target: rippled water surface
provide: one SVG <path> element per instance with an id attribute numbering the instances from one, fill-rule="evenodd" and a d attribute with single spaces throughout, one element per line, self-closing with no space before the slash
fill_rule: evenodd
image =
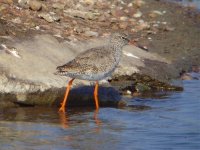
<path id="1" fill-rule="evenodd" d="M 70 110 L 65 114 L 57 114 L 57 108 L 15 108 L 0 111 L 0 149 L 3 150 L 59 150 L 112 150 L 120 149 L 127 150 L 151 150 L 161 149 L 196 150 L 200 149 L 200 91 L 200 81 L 188 81 L 184 83 L 185 87 L 185 91 L 180 93 L 174 93 L 164 99 L 132 99 L 130 103 L 133 105 L 140 105 L 149 106 L 150 109 L 141 109 L 131 108 L 127 109 L 105 108 L 101 108 L 99 112 L 95 112 L 93 109 L 83 108 Z"/>
<path id="2" fill-rule="evenodd" d="M 194 6 L 199 9 L 200 9 L 200 0 L 170 0 L 173 1 L 178 2 L 186 6 Z"/>

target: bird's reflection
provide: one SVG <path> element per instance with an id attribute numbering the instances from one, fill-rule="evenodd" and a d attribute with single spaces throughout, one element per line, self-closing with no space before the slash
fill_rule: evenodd
<path id="1" fill-rule="evenodd" d="M 62 128 L 66 129 L 69 128 L 70 128 L 69 121 L 69 117 L 70 119 L 68 112 L 64 111 L 65 112 L 59 112 L 60 123 L 61 123 Z M 95 130 L 98 131 L 99 131 L 100 127 L 102 123 L 98 116 L 99 114 L 99 110 L 95 110 L 94 113 L 93 118 L 96 125 L 96 126 Z"/>
<path id="2" fill-rule="evenodd" d="M 68 116 L 66 112 L 59 112 L 59 116 L 61 125 L 63 128 L 69 128 L 69 120 Z"/>
<path id="3" fill-rule="evenodd" d="M 101 124 L 101 122 L 98 117 L 99 111 L 100 110 L 95 110 L 94 113 L 94 119 L 96 124 L 99 125 Z"/>

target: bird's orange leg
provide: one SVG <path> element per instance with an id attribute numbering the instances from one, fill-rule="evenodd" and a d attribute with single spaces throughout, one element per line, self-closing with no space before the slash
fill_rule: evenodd
<path id="1" fill-rule="evenodd" d="M 61 107 L 59 108 L 59 112 L 65 112 L 65 107 L 69 93 L 72 83 L 74 79 L 71 79 L 68 83 L 68 85 L 67 85 L 65 94 L 63 102 L 61 103 Z"/>
<path id="2" fill-rule="evenodd" d="M 97 111 L 99 109 L 99 105 L 98 94 L 98 88 L 99 84 L 98 86 L 98 80 L 95 85 L 94 94 L 95 103 Z"/>

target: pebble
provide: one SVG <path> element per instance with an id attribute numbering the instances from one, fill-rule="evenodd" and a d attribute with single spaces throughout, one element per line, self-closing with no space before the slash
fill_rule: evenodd
<path id="1" fill-rule="evenodd" d="M 127 18 L 129 17 L 123 16 L 119 18 L 121 21 L 125 21 L 129 19 Z"/>
<path id="2" fill-rule="evenodd" d="M 119 28 L 124 29 L 126 29 L 128 26 L 128 22 L 122 22 L 119 24 Z"/>
<path id="3" fill-rule="evenodd" d="M 81 3 L 88 5 L 94 5 L 95 1 L 93 0 L 80 0 Z"/>
<path id="4" fill-rule="evenodd" d="M 166 22 L 162 22 L 163 25 L 166 25 L 168 23 Z"/>
<path id="5" fill-rule="evenodd" d="M 56 15 L 47 13 L 41 13 L 37 15 L 39 16 L 37 17 L 42 18 L 48 22 L 51 23 L 55 21 L 59 21 L 60 19 L 60 17 Z"/>
<path id="6" fill-rule="evenodd" d="M 174 27 L 166 26 L 165 28 L 164 26 L 164 31 L 174 31 L 176 29 Z"/>
<path id="7" fill-rule="evenodd" d="M 5 5 L 0 5 L 0 12 L 6 9 L 8 6 L 5 6 L 8 4 L 3 4 Z"/>
<path id="8" fill-rule="evenodd" d="M 152 18 L 153 18 L 163 15 L 163 13 L 159 11 L 155 10 L 153 11 L 148 15 Z"/>
<path id="9" fill-rule="evenodd" d="M 136 25 L 136 29 L 139 31 L 146 29 L 149 29 L 150 27 L 150 25 L 146 22 L 141 22 L 137 27 Z"/>
<path id="10" fill-rule="evenodd" d="M 13 4 L 13 0 L 2 0 L 3 3 L 11 5 L 9 4 Z"/>
<path id="11" fill-rule="evenodd" d="M 137 6 L 138 7 L 140 7 L 146 3 L 142 0 L 134 0 L 133 4 Z"/>
<path id="12" fill-rule="evenodd" d="M 38 13 L 38 17 L 42 18 L 48 22 L 50 22 L 48 23 L 54 22 L 54 21 L 51 15 L 47 13 L 40 13 L 39 15 Z"/>
<path id="13" fill-rule="evenodd" d="M 29 3 L 29 7 L 31 10 L 38 11 L 42 9 L 42 3 L 36 0 L 30 0 Z"/>
<path id="14" fill-rule="evenodd" d="M 129 90 L 128 90 L 125 92 L 129 95 L 131 95 L 133 93 Z"/>
<path id="15" fill-rule="evenodd" d="M 64 10 L 64 15 L 76 17 L 85 19 L 94 20 L 100 15 L 100 13 L 96 13 L 83 11 L 70 9 L 66 9 L 68 10 Z"/>
<path id="16" fill-rule="evenodd" d="M 135 18 L 140 18 L 142 16 L 142 12 L 140 12 L 139 10 L 132 16 Z"/>
<path id="17" fill-rule="evenodd" d="M 36 26 L 35 28 L 36 30 L 40 30 L 40 26 Z"/>
<path id="18" fill-rule="evenodd" d="M 159 27 L 159 24 L 153 24 L 153 27 Z"/>
<path id="19" fill-rule="evenodd" d="M 136 20 L 132 18 L 130 19 L 129 20 L 131 25 L 134 26 L 136 25 Z"/>
<path id="20" fill-rule="evenodd" d="M 79 34 L 84 32 L 83 28 L 82 28 L 79 26 L 75 27 L 74 26 L 74 31 Z"/>
<path id="21" fill-rule="evenodd" d="M 131 31 L 132 32 L 134 33 L 138 31 L 134 28 L 132 28 Z"/>
<path id="22" fill-rule="evenodd" d="M 129 3 L 128 6 L 128 7 L 132 7 L 133 5 L 133 3 Z"/>
<path id="23" fill-rule="evenodd" d="M 16 18 L 15 18 L 11 20 L 13 23 L 20 24 L 22 22 L 20 18 L 18 17 Z"/>
<path id="24" fill-rule="evenodd" d="M 28 0 L 18 0 L 18 3 L 20 7 L 25 8 L 29 8 L 28 4 Z"/>
<path id="25" fill-rule="evenodd" d="M 42 8 L 40 8 L 44 11 L 48 11 L 49 9 L 43 2 L 42 4 Z"/>
<path id="26" fill-rule="evenodd" d="M 65 6 L 64 4 L 59 3 L 55 3 L 51 6 L 55 9 L 63 10 Z"/>
<path id="27" fill-rule="evenodd" d="M 67 37 L 68 40 L 73 41 L 73 42 L 78 41 L 76 37 L 73 35 L 71 35 Z"/>
<path id="28" fill-rule="evenodd" d="M 90 31 L 85 31 L 84 35 L 88 37 L 98 37 L 99 36 L 98 32 Z"/>
<path id="29" fill-rule="evenodd" d="M 102 22 L 106 21 L 106 19 L 105 15 L 101 15 L 98 19 L 98 21 Z"/>
<path id="30" fill-rule="evenodd" d="M 163 15 L 163 13 L 161 11 L 155 10 L 151 12 L 158 15 Z"/>
<path id="31" fill-rule="evenodd" d="M 60 21 L 61 18 L 57 15 L 52 15 L 53 20 L 57 22 Z"/>
<path id="32" fill-rule="evenodd" d="M 115 24 L 113 24 L 111 28 L 114 30 L 118 30 L 119 29 L 117 25 Z"/>
<path id="33" fill-rule="evenodd" d="M 117 18 L 125 15 L 123 10 L 119 8 L 116 8 L 111 10 L 111 14 L 113 17 L 117 17 Z"/>

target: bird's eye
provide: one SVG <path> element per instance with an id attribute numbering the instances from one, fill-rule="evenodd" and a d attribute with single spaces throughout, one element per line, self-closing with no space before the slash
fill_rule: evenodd
<path id="1" fill-rule="evenodd" d="M 122 37 L 121 38 L 125 40 L 128 38 Z"/>
<path id="2" fill-rule="evenodd" d="M 128 38 L 126 37 L 122 37 L 124 36 L 120 37 L 124 40 L 128 40 Z"/>

